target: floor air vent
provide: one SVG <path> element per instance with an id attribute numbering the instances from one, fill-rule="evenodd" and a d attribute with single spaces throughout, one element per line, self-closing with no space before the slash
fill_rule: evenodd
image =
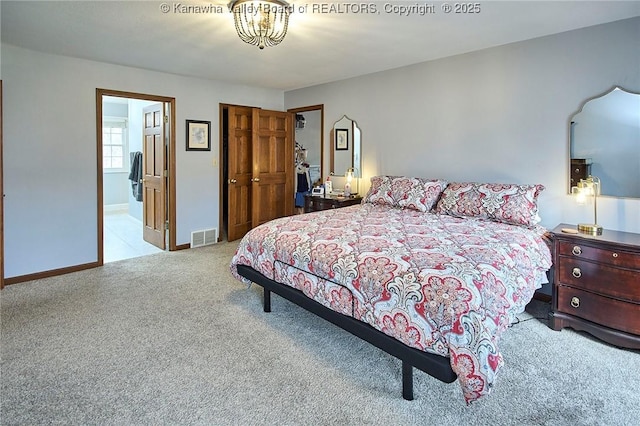
<path id="1" fill-rule="evenodd" d="M 217 231 L 216 227 L 211 229 L 196 231 L 191 232 L 191 248 L 209 245 L 217 243 Z"/>

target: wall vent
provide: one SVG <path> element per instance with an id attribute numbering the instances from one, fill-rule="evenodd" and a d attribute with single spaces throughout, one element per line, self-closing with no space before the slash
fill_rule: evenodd
<path id="1" fill-rule="evenodd" d="M 197 231 L 193 231 L 191 234 L 191 248 L 204 246 L 213 244 L 217 243 L 217 239 L 218 237 L 217 232 L 217 228 L 208 229 Z"/>

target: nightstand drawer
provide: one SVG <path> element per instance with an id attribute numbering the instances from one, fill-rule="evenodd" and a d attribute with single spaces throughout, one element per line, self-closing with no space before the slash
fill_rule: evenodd
<path id="1" fill-rule="evenodd" d="M 600 296 L 592 293 L 564 286 L 557 286 L 557 297 L 558 311 L 586 319 L 593 322 L 618 330 L 638 335 L 640 335 L 640 305 Z"/>
<path id="2" fill-rule="evenodd" d="M 557 266 L 558 270 L 559 284 L 563 285 L 567 285 L 599 293 L 605 295 L 632 301 L 640 301 L 640 285 L 639 272 L 571 258 L 561 257 Z"/>
<path id="3" fill-rule="evenodd" d="M 620 250 L 610 250 L 606 248 L 598 248 L 583 244 L 567 242 L 563 241 L 559 243 L 559 255 L 572 257 L 578 259 L 586 259 L 601 262 L 612 265 L 624 267 L 632 269 L 640 269 L 640 255 L 636 253 L 632 253 Z"/>

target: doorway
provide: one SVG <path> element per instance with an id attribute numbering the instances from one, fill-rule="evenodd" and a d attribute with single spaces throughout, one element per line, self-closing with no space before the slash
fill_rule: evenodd
<path id="1" fill-rule="evenodd" d="M 296 154 L 295 158 L 296 176 L 296 192 L 295 205 L 297 213 L 304 213 L 304 196 L 309 193 L 313 187 L 323 183 L 323 176 L 324 169 L 323 165 L 324 151 L 323 131 L 324 127 L 324 106 L 322 104 L 310 106 L 290 109 L 288 111 L 295 114 L 295 144 Z"/>
<path id="2" fill-rule="evenodd" d="M 161 96 L 97 89 L 96 99 L 97 121 L 98 187 L 98 263 L 102 265 L 107 262 L 161 252 L 167 247 L 175 251 L 175 135 L 175 99 Z"/>
<path id="3" fill-rule="evenodd" d="M 142 124 L 144 109 L 158 102 L 121 97 L 103 96 L 102 134 L 103 138 L 103 208 L 104 238 L 104 263 L 157 253 L 163 250 L 145 241 L 143 237 L 143 220 L 142 192 L 138 191 L 138 185 L 132 182 L 132 171 L 138 169 L 142 148 Z"/>

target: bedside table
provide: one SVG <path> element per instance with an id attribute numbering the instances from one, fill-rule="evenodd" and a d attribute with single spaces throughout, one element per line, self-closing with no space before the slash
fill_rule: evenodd
<path id="1" fill-rule="evenodd" d="M 575 225 L 561 224 L 553 230 L 554 242 L 554 282 L 552 290 L 552 309 L 549 324 L 550 328 L 557 330 L 567 327 L 587 332 L 600 339 L 616 346 L 635 349 L 640 349 L 640 234 L 616 231 L 604 230 L 602 235 L 572 234 L 562 232 L 562 228 L 576 229 Z"/>
<path id="2" fill-rule="evenodd" d="M 311 212 L 345 207 L 353 205 L 360 204 L 362 200 L 362 196 L 349 197 L 345 197 L 329 196 L 329 197 L 305 195 L 305 201 L 304 212 L 307 213 Z"/>

